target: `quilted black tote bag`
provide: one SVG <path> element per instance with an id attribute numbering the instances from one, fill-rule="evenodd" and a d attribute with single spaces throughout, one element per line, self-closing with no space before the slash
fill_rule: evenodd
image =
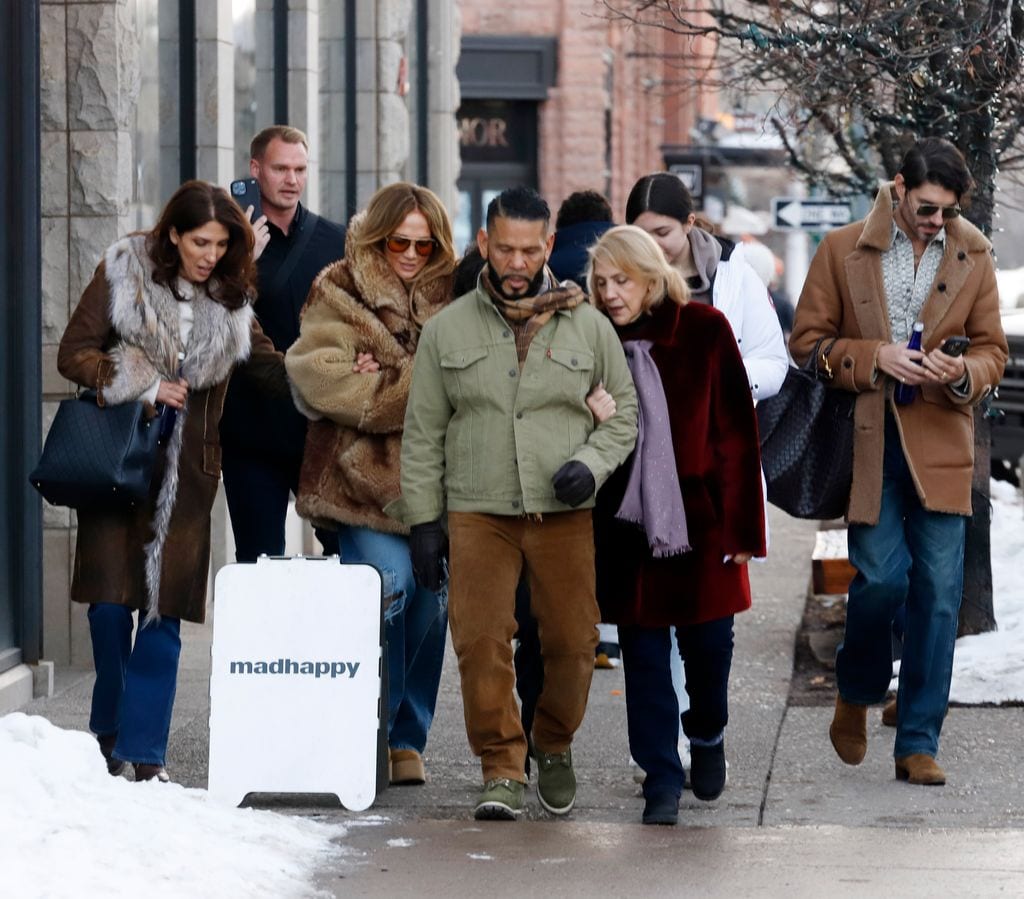
<path id="1" fill-rule="evenodd" d="M 140 401 L 100 407 L 94 391 L 84 391 L 78 397 L 62 401 L 46 438 L 39 463 L 30 475 L 30 481 L 49 503 L 74 508 L 130 506 L 148 497 L 161 431 L 161 416 L 147 417 L 144 403 Z"/>
<path id="2" fill-rule="evenodd" d="M 768 500 L 794 517 L 812 519 L 832 519 L 844 516 L 847 508 L 852 478 L 855 394 L 846 390 L 829 388 L 816 370 L 820 340 L 806 366 L 799 368 L 791 366 L 778 394 L 757 404 L 756 411 L 759 429 L 762 465 L 767 483 Z"/>

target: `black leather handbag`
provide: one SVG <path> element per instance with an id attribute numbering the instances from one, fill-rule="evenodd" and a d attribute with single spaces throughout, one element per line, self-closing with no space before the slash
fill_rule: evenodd
<path id="1" fill-rule="evenodd" d="M 844 516 L 848 505 L 852 476 L 855 394 L 846 390 L 829 388 L 817 370 L 817 361 L 822 342 L 819 340 L 807 364 L 802 369 L 791 365 L 779 394 L 758 403 L 756 408 L 759 430 L 762 465 L 767 483 L 767 494 L 770 502 L 797 518 L 832 519 Z M 825 351 L 826 359 L 834 340 Z"/>
<path id="2" fill-rule="evenodd" d="M 152 418 L 141 401 L 105 406 L 98 406 L 96 392 L 89 390 L 74 398 L 61 401 L 45 442 L 39 463 L 30 475 L 30 481 L 49 503 L 78 509 L 101 506 L 106 508 L 128 507 L 148 498 L 161 432 L 162 419 L 168 410 Z"/>

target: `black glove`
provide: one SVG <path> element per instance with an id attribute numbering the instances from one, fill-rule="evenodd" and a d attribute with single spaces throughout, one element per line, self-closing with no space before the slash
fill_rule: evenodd
<path id="1" fill-rule="evenodd" d="M 426 589 L 435 592 L 439 591 L 446 579 L 447 567 L 448 539 L 439 520 L 412 526 L 409 539 L 410 552 L 413 571 L 416 582 Z"/>
<path id="2" fill-rule="evenodd" d="M 596 485 L 594 476 L 585 464 L 577 460 L 571 460 L 563 465 L 554 475 L 552 481 L 556 499 L 565 504 L 574 507 L 579 506 L 595 493 Z"/>

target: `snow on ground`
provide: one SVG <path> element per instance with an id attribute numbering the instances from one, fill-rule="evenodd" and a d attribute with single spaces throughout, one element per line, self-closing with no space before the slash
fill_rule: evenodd
<path id="1" fill-rule="evenodd" d="M 266 811 L 228 807 L 210 799 L 206 791 L 153 782 L 139 784 L 107 775 L 94 737 L 83 732 L 62 730 L 41 717 L 12 713 L 0 718 L 0 874 L 6 895 L 44 897 L 142 896 L 207 897 L 244 896 L 298 897 L 315 895 L 309 884 L 315 868 L 342 850 L 330 841 L 344 835 L 345 828 Z"/>
<path id="2" fill-rule="evenodd" d="M 1020 490 L 1004 482 L 992 480 L 991 487 L 993 514 L 991 533 L 993 588 L 993 604 L 998 630 L 984 634 L 960 638 L 956 644 L 950 701 L 964 703 L 998 703 L 1008 701 L 1024 701 L 1024 506 Z"/>

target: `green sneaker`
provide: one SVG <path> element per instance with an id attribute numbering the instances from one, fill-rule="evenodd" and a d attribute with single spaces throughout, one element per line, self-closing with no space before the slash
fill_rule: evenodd
<path id="1" fill-rule="evenodd" d="M 478 799 L 474 812 L 475 820 L 515 820 L 523 810 L 524 798 L 524 784 L 513 780 L 501 778 L 488 781 Z"/>
<path id="2" fill-rule="evenodd" d="M 537 791 L 541 805 L 550 813 L 556 815 L 564 815 L 569 813 L 574 805 L 576 794 L 576 780 L 572 765 L 571 748 L 561 753 L 547 753 L 536 749 L 538 773 Z"/>

